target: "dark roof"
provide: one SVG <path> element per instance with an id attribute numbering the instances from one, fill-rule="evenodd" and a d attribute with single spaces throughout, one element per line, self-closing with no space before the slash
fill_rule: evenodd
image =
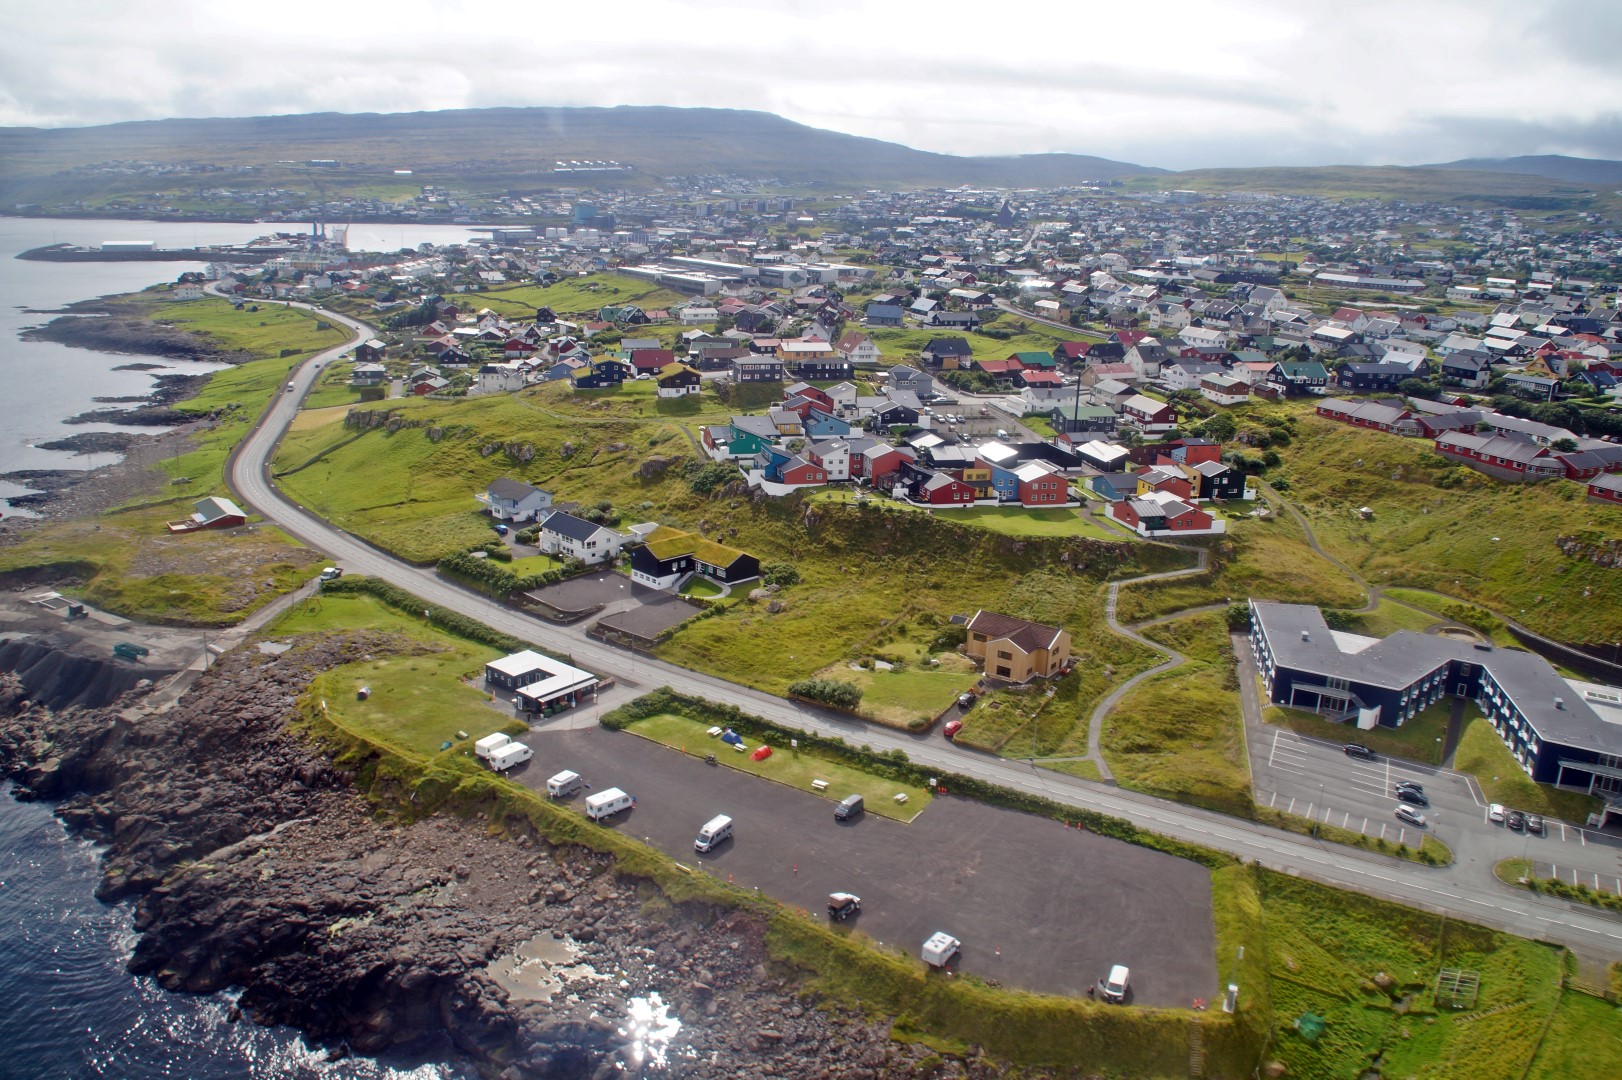
<path id="1" fill-rule="evenodd" d="M 980 610 L 969 620 L 968 629 L 972 632 L 985 634 L 989 639 L 1007 639 L 1026 652 L 1053 647 L 1062 631 L 1060 629 L 1004 615 Z"/>
<path id="2" fill-rule="evenodd" d="M 552 532 L 577 540 L 585 540 L 604 527 L 597 524 L 574 516 L 565 512 L 559 511 L 553 513 L 546 518 L 542 527 L 544 531 Z"/>
<path id="3" fill-rule="evenodd" d="M 931 339 L 922 350 L 937 356 L 945 355 L 966 356 L 972 355 L 972 349 L 966 339 L 955 337 L 940 337 Z"/>
<path id="4" fill-rule="evenodd" d="M 488 485 L 487 494 L 493 498 L 515 501 L 520 501 L 525 498 L 540 491 L 530 484 L 508 478 L 497 478 Z"/>

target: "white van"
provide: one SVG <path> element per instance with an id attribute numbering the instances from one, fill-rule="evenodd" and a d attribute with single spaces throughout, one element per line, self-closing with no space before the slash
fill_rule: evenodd
<path id="1" fill-rule="evenodd" d="M 1128 992 L 1129 984 L 1129 968 L 1123 965 L 1113 965 L 1106 980 L 1102 981 L 1099 988 L 1101 997 L 1107 1002 L 1124 1003 Z"/>
<path id="2" fill-rule="evenodd" d="M 487 759 L 491 768 L 498 772 L 503 772 L 517 765 L 530 760 L 533 756 L 533 750 L 525 744 L 517 742 L 509 742 L 491 753 Z"/>
<path id="3" fill-rule="evenodd" d="M 710 852 L 721 843 L 732 836 L 732 819 L 725 815 L 718 815 L 703 825 L 694 842 L 694 847 L 697 852 L 704 853 Z"/>
<path id="4" fill-rule="evenodd" d="M 475 753 L 477 757 L 489 761 L 493 753 L 513 741 L 505 733 L 494 733 L 478 740 L 475 744 Z"/>
<path id="5" fill-rule="evenodd" d="M 587 797 L 586 804 L 586 816 L 595 822 L 633 806 L 635 801 L 632 796 L 617 788 L 612 788 Z"/>
<path id="6" fill-rule="evenodd" d="M 578 791 L 583 785 L 582 777 L 576 772 L 565 770 L 548 779 L 547 784 L 548 796 L 552 798 L 564 798 Z"/>

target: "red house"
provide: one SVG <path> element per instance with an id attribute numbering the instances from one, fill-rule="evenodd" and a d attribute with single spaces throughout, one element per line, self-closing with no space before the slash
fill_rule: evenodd
<path id="1" fill-rule="evenodd" d="M 784 392 L 785 407 L 799 411 L 794 404 L 788 404 L 796 398 L 804 398 L 816 403 L 824 411 L 831 415 L 837 413 L 837 406 L 833 399 L 822 390 L 802 381 L 786 386 Z"/>
<path id="2" fill-rule="evenodd" d="M 504 357 L 509 360 L 525 358 L 537 352 L 537 346 L 530 342 L 517 338 L 513 338 L 505 342 L 503 346 Z"/>
<path id="3" fill-rule="evenodd" d="M 670 350 L 662 349 L 635 349 L 631 351 L 630 360 L 637 375 L 646 374 L 655 375 L 675 361 L 674 353 Z"/>
<path id="4" fill-rule="evenodd" d="M 944 472 L 938 472 L 920 486 L 919 493 L 924 501 L 932 505 L 961 505 L 973 503 L 977 496 L 976 489 L 971 485 Z"/>
<path id="5" fill-rule="evenodd" d="M 797 457 L 783 464 L 780 471 L 781 483 L 795 485 L 818 485 L 827 483 L 827 473 L 825 469 L 812 462 Z"/>
<path id="6" fill-rule="evenodd" d="M 1159 500 L 1128 498 L 1110 504 L 1106 511 L 1111 517 L 1144 536 L 1182 532 L 1207 532 L 1213 530 L 1214 520 L 1211 515 L 1181 500 L 1166 498 Z"/>
<path id="7" fill-rule="evenodd" d="M 902 463 L 916 460 L 910 452 L 881 443 L 859 453 L 853 453 L 850 464 L 851 475 L 865 477 L 875 488 L 888 487 L 895 476 L 901 469 Z"/>
<path id="8" fill-rule="evenodd" d="M 1069 501 L 1068 482 L 1050 462 L 1030 461 L 1014 469 L 1019 502 L 1025 507 L 1056 506 Z"/>
<path id="9" fill-rule="evenodd" d="M 1593 478 L 1587 485 L 1587 496 L 1590 500 L 1615 505 L 1622 505 L 1622 474 L 1608 473 Z"/>
<path id="10" fill-rule="evenodd" d="M 1074 365 L 1084 361 L 1091 347 L 1091 343 L 1078 341 L 1060 342 L 1054 349 L 1053 354 L 1056 360 L 1060 362 Z"/>
<path id="11" fill-rule="evenodd" d="M 1166 492 L 1180 499 L 1191 500 L 1197 496 L 1193 485 L 1185 475 L 1173 465 L 1161 466 L 1157 465 L 1141 470 L 1136 474 L 1138 481 L 1138 494 L 1146 494 L 1153 491 Z"/>

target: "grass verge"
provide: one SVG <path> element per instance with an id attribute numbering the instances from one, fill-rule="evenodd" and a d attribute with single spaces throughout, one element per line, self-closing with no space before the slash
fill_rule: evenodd
<path id="1" fill-rule="evenodd" d="M 1546 817 L 1581 824 L 1586 823 L 1588 815 L 1601 809 L 1601 800 L 1583 793 L 1567 791 L 1536 783 L 1527 776 L 1486 718 L 1478 715 L 1468 721 L 1454 758 L 1455 770 L 1473 775 L 1487 800 Z"/>
<path id="2" fill-rule="evenodd" d="M 1315 713 L 1269 704 L 1263 706 L 1263 722 L 1283 727 L 1302 735 L 1334 743 L 1357 743 L 1368 747 L 1381 755 L 1400 758 L 1430 765 L 1440 765 L 1453 698 L 1446 697 L 1421 711 L 1399 728 L 1376 727 L 1362 730 L 1354 724 L 1332 722 Z M 1259 687 L 1262 702 L 1268 700 Z"/>
<path id="3" fill-rule="evenodd" d="M 808 748 L 793 748 L 782 738 L 749 743 L 749 752 L 739 752 L 706 733 L 711 725 L 669 712 L 634 721 L 625 730 L 690 755 L 715 753 L 718 764 L 816 794 L 835 802 L 851 794 L 862 794 L 868 812 L 907 823 L 926 808 L 933 796 L 924 785 L 879 776 L 847 762 L 835 760 Z M 760 745 L 772 746 L 775 753 L 762 761 L 753 760 L 752 752 Z M 827 790 L 817 793 L 810 783 L 814 780 L 827 780 Z M 905 804 L 894 801 L 897 793 L 907 795 Z"/>

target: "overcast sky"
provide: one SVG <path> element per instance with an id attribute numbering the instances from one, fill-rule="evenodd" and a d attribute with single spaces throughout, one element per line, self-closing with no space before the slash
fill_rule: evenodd
<path id="1" fill-rule="evenodd" d="M 1547 153 L 1622 159 L 1622 29 L 1617 0 L 1216 0 L 869 3 L 853 0 L 623 0 L 610 4 L 336 0 L 228 3 L 221 0 L 0 0 L 0 125 L 71 126 L 142 119 L 331 111 L 390 112 L 488 106 L 637 104 L 758 108 L 815 126 L 961 155 L 1072 151 L 1167 168 L 1255 165 L 1402 164 Z"/>

